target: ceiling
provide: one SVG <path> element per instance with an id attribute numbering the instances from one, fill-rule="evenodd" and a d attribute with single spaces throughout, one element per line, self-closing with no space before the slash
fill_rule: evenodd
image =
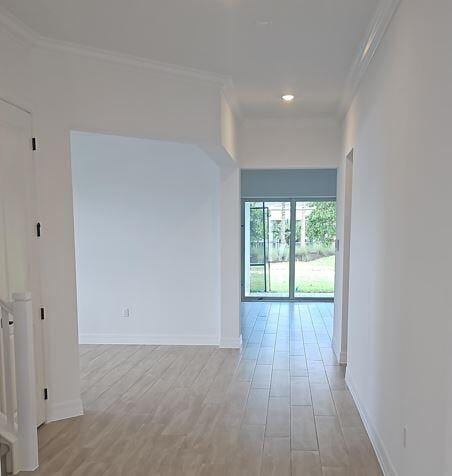
<path id="1" fill-rule="evenodd" d="M 89 0 L 0 0 L 0 5 L 42 36 L 188 68 L 224 75 L 232 78 L 234 85 L 233 93 L 244 116 L 250 118 L 291 118 L 310 115 L 331 115 L 336 113 L 345 87 L 347 77 L 364 41 L 370 24 L 380 0 Z M 279 97 L 286 92 L 292 92 L 297 97 L 293 104 L 283 104 Z"/>

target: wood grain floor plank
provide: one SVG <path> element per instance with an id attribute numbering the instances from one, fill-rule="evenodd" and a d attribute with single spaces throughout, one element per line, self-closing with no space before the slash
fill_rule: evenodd
<path id="1" fill-rule="evenodd" d="M 349 456 L 345 442 L 338 419 L 337 417 L 327 416 L 315 416 L 322 466 L 330 467 L 349 468 Z"/>
<path id="2" fill-rule="evenodd" d="M 41 476 L 234 476 L 238 475 L 353 476 L 382 476 L 377 460 L 345 381 L 345 368 L 336 364 L 331 348 L 332 305 L 328 303 L 241 303 L 244 351 L 207 346 L 80 345 L 81 389 L 85 412 L 84 416 L 43 425 L 38 431 L 40 468 L 31 474 Z"/>
<path id="3" fill-rule="evenodd" d="M 288 397 L 271 397 L 269 400 L 267 417 L 266 434 L 267 437 L 290 437 L 290 401 Z"/>
<path id="4" fill-rule="evenodd" d="M 291 476 L 291 461 L 290 438 L 286 437 L 278 438 L 267 438 L 266 436 L 264 445 L 261 476 Z"/>
<path id="5" fill-rule="evenodd" d="M 319 454 L 318 452 L 308 451 L 292 451 L 292 476 L 322 476 L 322 471 Z"/>
<path id="6" fill-rule="evenodd" d="M 292 450 L 315 451 L 319 450 L 318 445 L 316 429 L 312 406 L 291 406 L 291 446 Z"/>

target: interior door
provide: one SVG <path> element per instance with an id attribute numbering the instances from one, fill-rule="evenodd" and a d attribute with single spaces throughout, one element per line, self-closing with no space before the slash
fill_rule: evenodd
<path id="1" fill-rule="evenodd" d="M 40 311 L 40 294 L 37 241 L 35 235 L 36 213 L 35 207 L 36 199 L 33 160 L 31 146 L 31 118 L 29 113 L 0 100 L 0 297 L 7 301 L 11 300 L 13 292 L 31 291 L 33 302 L 34 328 L 35 339 L 36 387 L 38 426 L 45 421 L 45 404 L 43 396 L 44 382 L 43 333 Z"/>

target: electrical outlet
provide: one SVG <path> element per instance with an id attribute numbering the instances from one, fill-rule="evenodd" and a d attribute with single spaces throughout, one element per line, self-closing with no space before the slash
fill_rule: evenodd
<path id="1" fill-rule="evenodd" d="M 122 309 L 121 317 L 124 318 L 129 318 L 130 316 L 130 309 L 127 307 L 126 307 Z"/>

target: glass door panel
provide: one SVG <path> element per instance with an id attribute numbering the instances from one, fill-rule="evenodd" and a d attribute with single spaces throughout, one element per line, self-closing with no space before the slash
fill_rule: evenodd
<path id="1" fill-rule="evenodd" d="M 247 202 L 249 220 L 247 225 L 249 229 L 249 289 L 251 293 L 265 293 L 268 287 L 267 278 L 266 259 L 268 247 L 268 238 L 267 234 L 268 224 L 268 211 L 263 202 Z"/>
<path id="2" fill-rule="evenodd" d="M 261 201 L 263 202 L 244 202 L 244 277 L 245 297 L 289 297 L 290 255 L 290 249 L 291 229 L 290 225 L 291 215 L 291 202 Z"/>
<path id="3" fill-rule="evenodd" d="M 335 261 L 336 219 L 336 201 L 318 201 L 312 202 L 296 201 L 295 253 L 295 265 L 294 294 L 295 298 L 334 298 Z"/>
<path id="4" fill-rule="evenodd" d="M 334 298 L 336 222 L 336 201 L 304 201 L 293 199 L 287 201 L 244 201 L 243 248 L 243 276 L 244 298 L 287 298 L 291 299 L 316 298 Z"/>

